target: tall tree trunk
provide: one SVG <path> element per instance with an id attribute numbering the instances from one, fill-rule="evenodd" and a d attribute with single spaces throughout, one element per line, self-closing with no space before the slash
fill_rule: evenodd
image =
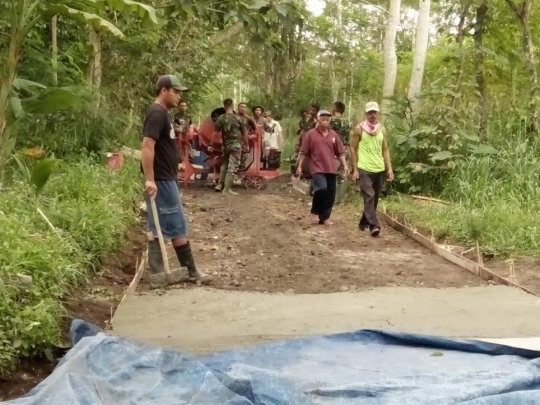
<path id="1" fill-rule="evenodd" d="M 459 58 L 457 74 L 455 91 L 456 95 L 453 97 L 452 104 L 452 108 L 455 109 L 460 96 L 461 88 L 463 80 L 465 67 L 465 54 L 463 44 L 466 34 L 466 21 L 469 10 L 471 4 L 471 0 L 465 0 L 462 10 L 458 27 L 458 31 L 456 39 L 459 47 Z"/>
<path id="2" fill-rule="evenodd" d="M 476 11 L 476 19 L 474 27 L 474 38 L 475 60 L 475 75 L 479 97 L 480 113 L 480 124 L 479 122 L 480 138 L 483 140 L 487 139 L 487 129 L 489 112 L 488 101 L 486 91 L 484 72 L 484 59 L 483 38 L 483 34 L 488 8 L 487 4 L 485 2 L 480 5 Z"/>
<path id="3" fill-rule="evenodd" d="M 9 46 L 6 61 L 2 60 L 0 66 L 0 180 L 3 175 L 3 170 L 8 158 L 15 143 L 15 139 L 10 139 L 7 127 L 7 115 L 10 103 L 11 93 L 16 74 L 17 67 L 21 54 L 21 49 L 22 43 L 28 33 L 37 23 L 41 17 L 34 15 L 35 10 L 39 3 L 37 0 L 31 1 L 20 1 L 12 1 L 12 7 L 8 8 L 10 12 L 6 16 L 10 23 L 9 38 Z"/>
<path id="4" fill-rule="evenodd" d="M 51 21 L 52 51 L 52 56 L 53 78 L 53 83 L 56 87 L 58 84 L 58 54 L 57 31 L 57 15 L 53 16 Z"/>
<path id="5" fill-rule="evenodd" d="M 8 56 L 5 65 L 3 66 L 0 87 L 0 141 L 1 139 L 0 150 L 3 146 L 4 140 L 1 136 L 4 134 L 6 126 L 6 120 L 8 108 L 10 100 L 11 89 L 12 89 L 16 71 L 16 67 L 20 56 L 18 44 L 18 38 L 16 30 L 16 27 L 12 27 L 12 34 Z"/>
<path id="6" fill-rule="evenodd" d="M 353 72 L 351 67 L 350 74 L 350 84 L 348 112 L 348 119 L 351 120 L 352 106 L 352 102 L 354 91 L 354 77 Z"/>
<path id="7" fill-rule="evenodd" d="M 536 58 L 536 50 L 534 46 L 530 23 L 531 7 L 531 3 L 528 1 L 528 9 L 523 20 L 523 50 L 525 54 L 525 64 L 529 72 L 531 83 L 531 90 L 530 95 L 531 99 L 530 103 L 531 113 L 531 132 L 537 133 L 540 128 L 540 113 L 538 103 L 538 70 Z"/>
<path id="8" fill-rule="evenodd" d="M 391 0 L 390 4 L 386 30 L 384 38 L 383 50 L 384 64 L 384 78 L 382 96 L 383 98 L 381 107 L 382 117 L 383 119 L 385 114 L 388 114 L 391 103 L 391 99 L 394 95 L 396 78 L 397 76 L 397 58 L 395 46 L 396 35 L 400 17 L 401 0 Z"/>
<path id="9" fill-rule="evenodd" d="M 330 64 L 331 90 L 332 88 L 332 100 L 336 102 L 339 96 L 339 92 L 341 85 L 340 75 L 335 71 L 335 62 L 336 54 L 335 50 L 338 41 L 337 36 L 341 34 L 342 26 L 342 0 L 336 0 L 336 28 L 333 35 L 332 42 L 332 50 Z"/>
<path id="10" fill-rule="evenodd" d="M 516 102 L 517 84 L 518 75 L 518 71 L 517 67 L 513 67 L 512 72 L 512 79 L 511 96 L 512 106 L 516 107 L 515 106 Z"/>
<path id="11" fill-rule="evenodd" d="M 239 22 L 225 30 L 218 33 L 215 36 L 211 38 L 211 43 L 213 47 L 217 46 L 222 43 L 228 41 L 238 34 L 243 30 L 244 26 L 242 22 Z"/>
<path id="12" fill-rule="evenodd" d="M 539 87 L 539 81 L 535 47 L 533 41 L 529 17 L 523 21 L 523 37 L 525 56 L 525 63 L 529 72 L 531 84 L 530 94 L 531 126 L 531 132 L 537 133 L 540 128 L 540 112 L 538 99 Z"/>
<path id="13" fill-rule="evenodd" d="M 90 65 L 89 74 L 89 80 L 93 88 L 96 97 L 95 102 L 94 109 L 94 113 L 97 114 L 100 106 L 100 91 L 102 80 L 102 49 L 101 34 L 92 26 L 88 26 L 89 36 L 89 41 L 92 46 L 92 57 Z"/>
<path id="14" fill-rule="evenodd" d="M 413 111 L 416 111 L 418 104 L 418 99 L 421 95 L 425 63 L 428 45 L 429 35 L 430 0 L 419 0 L 419 7 L 418 22 L 414 54 L 413 66 L 408 93 L 408 97 L 410 102 L 410 106 Z"/>
<path id="15" fill-rule="evenodd" d="M 99 32 L 93 27 L 89 25 L 89 40 L 93 50 L 92 57 L 92 67 L 91 72 L 90 81 L 97 91 L 100 89 L 102 80 L 102 49 L 101 36 Z"/>
<path id="16" fill-rule="evenodd" d="M 532 0 L 525 0 L 519 5 L 512 0 L 506 0 L 507 4 L 512 8 L 521 23 L 522 29 L 522 37 L 524 56 L 524 63 L 529 73 L 529 77 L 531 86 L 530 91 L 530 132 L 538 133 L 540 126 L 540 108 L 538 99 L 539 91 L 539 81 L 535 47 L 534 45 L 530 23 L 532 11 Z"/>

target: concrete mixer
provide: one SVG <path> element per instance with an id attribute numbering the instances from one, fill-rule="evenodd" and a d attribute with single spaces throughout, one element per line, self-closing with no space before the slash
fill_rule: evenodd
<path id="1" fill-rule="evenodd" d="M 221 132 L 217 133 L 212 146 L 212 151 L 207 150 L 211 142 L 212 136 L 216 130 L 215 120 L 226 111 L 223 107 L 214 110 L 201 124 L 198 130 L 192 125 L 185 135 L 178 134 L 178 144 L 181 161 L 179 173 L 179 179 L 186 188 L 190 180 L 194 175 L 213 174 L 214 183 L 217 181 L 223 160 L 223 146 Z M 237 174 L 246 188 L 260 190 L 263 186 L 263 180 L 278 177 L 281 160 L 281 151 L 274 149 L 268 150 L 264 158 L 262 153 L 263 141 L 263 127 L 258 125 L 248 129 L 249 146 L 250 151 L 248 160 L 243 168 L 239 170 Z M 189 159 L 189 153 L 191 148 L 204 153 L 209 157 L 205 161 L 207 168 L 192 164 Z"/>

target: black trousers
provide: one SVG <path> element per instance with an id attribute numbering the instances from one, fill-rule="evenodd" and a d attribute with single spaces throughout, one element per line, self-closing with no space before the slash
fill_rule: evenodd
<path id="1" fill-rule="evenodd" d="M 359 227 L 372 229 L 375 227 L 380 227 L 377 216 L 377 208 L 379 199 L 385 179 L 386 172 L 372 173 L 364 171 L 360 171 L 360 179 L 359 177 L 360 190 L 363 196 L 364 204 L 364 210 L 359 223 Z"/>
<path id="2" fill-rule="evenodd" d="M 313 199 L 312 203 L 311 214 L 319 216 L 319 223 L 322 224 L 329 219 L 334 205 L 336 193 L 337 175 L 328 173 L 317 173 L 312 176 Z"/>

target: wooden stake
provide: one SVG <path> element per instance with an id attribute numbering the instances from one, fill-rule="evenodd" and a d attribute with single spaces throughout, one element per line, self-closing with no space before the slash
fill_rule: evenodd
<path id="1" fill-rule="evenodd" d="M 126 290 L 121 301 L 119 303 L 117 309 L 121 305 L 128 295 L 135 293 L 135 292 L 146 267 L 148 262 L 148 249 L 143 253 L 140 264 L 135 268 L 137 269 L 134 277 L 132 281 Z M 109 323 L 111 330 L 113 326 L 115 313 L 111 314 L 111 318 Z M 112 313 L 112 307 L 111 310 Z"/>
<path id="2" fill-rule="evenodd" d="M 135 292 L 138 285 L 146 268 L 148 260 L 148 250 L 146 250 L 143 254 L 140 265 L 137 268 L 136 274 L 135 275 L 127 290 L 125 295 L 133 294 Z"/>
<path id="3" fill-rule="evenodd" d="M 380 211 L 377 213 L 391 226 L 396 230 L 404 234 L 413 239 L 443 258 L 452 263 L 472 273 L 477 275 L 486 281 L 491 280 L 498 284 L 516 287 L 534 296 L 540 295 L 530 290 L 507 278 L 503 277 L 492 271 L 484 267 L 480 256 L 480 262 L 475 262 L 457 254 L 445 249 L 437 244 L 429 240 L 429 238 L 419 233 L 414 233 L 413 230 L 397 221 L 393 221 L 389 214 L 385 214 Z M 477 253 L 479 250 L 479 245 L 477 245 Z"/>
<path id="4" fill-rule="evenodd" d="M 37 208 L 37 211 L 40 215 L 46 222 L 49 226 L 57 235 L 61 240 L 62 238 L 57 228 L 54 227 L 54 226 L 46 216 L 40 209 L 41 208 Z"/>
<path id="5" fill-rule="evenodd" d="M 450 202 L 438 199 L 427 197 L 416 195 L 415 195 L 410 196 L 414 199 L 423 200 L 425 201 L 438 203 L 446 205 L 450 205 Z"/>
<path id="6" fill-rule="evenodd" d="M 477 258 L 478 264 L 481 267 L 483 267 L 483 260 L 482 253 L 481 253 L 478 241 L 476 241 Z"/>
<path id="7" fill-rule="evenodd" d="M 512 258 L 510 261 L 509 273 L 509 277 L 512 282 L 516 284 L 518 284 L 517 279 L 515 274 L 515 270 L 514 261 Z"/>

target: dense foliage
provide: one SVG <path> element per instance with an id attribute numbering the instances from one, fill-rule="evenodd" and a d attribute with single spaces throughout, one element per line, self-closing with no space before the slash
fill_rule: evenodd
<path id="1" fill-rule="evenodd" d="M 63 311 L 60 302 L 69 289 L 84 282 L 88 278 L 88 269 L 97 269 L 101 260 L 109 253 L 119 248 L 124 241 L 125 231 L 137 222 L 136 209 L 140 194 L 140 184 L 133 179 L 138 167 L 131 161 L 119 172 L 111 171 L 95 159 L 82 157 L 75 162 L 56 161 L 55 169 L 41 193 L 36 196 L 34 183 L 28 181 L 25 159 L 20 157 L 21 168 L 17 165 L 8 187 L 0 193 L 0 238 L 2 245 L 0 256 L 0 266 L 2 273 L 0 280 L 0 372 L 10 365 L 16 356 L 26 356 L 46 353 L 51 347 L 51 342 L 61 343 L 60 333 Z M 20 283 L 20 275 L 32 276 L 33 285 L 29 287 Z M 52 229 L 40 214 L 38 208 L 53 223 L 56 230 Z"/>
<path id="2" fill-rule="evenodd" d="M 128 159 L 120 172 L 111 171 L 104 165 L 105 153 L 126 146 L 137 146 L 140 138 L 140 117 L 153 98 L 153 86 L 159 74 L 174 73 L 189 85 L 195 102 L 203 100 L 217 82 L 213 79 L 222 68 L 213 49 L 241 31 L 252 40 L 267 43 L 269 47 L 279 48 L 279 44 L 271 29 L 272 24 L 294 24 L 302 19 L 303 8 L 293 1 L 284 0 L 279 2 L 231 0 L 226 3 L 219 1 L 173 0 L 169 1 L 97 0 L 0 0 L 0 241 L 0 375 L 11 367 L 18 357 L 49 354 L 52 343 L 59 342 L 64 313 L 62 302 L 72 287 L 83 284 L 92 271 L 98 271 L 101 259 L 119 248 L 129 227 L 138 222 L 134 203 L 142 196 L 138 164 Z M 30 275 L 33 285 L 26 284 Z"/>

